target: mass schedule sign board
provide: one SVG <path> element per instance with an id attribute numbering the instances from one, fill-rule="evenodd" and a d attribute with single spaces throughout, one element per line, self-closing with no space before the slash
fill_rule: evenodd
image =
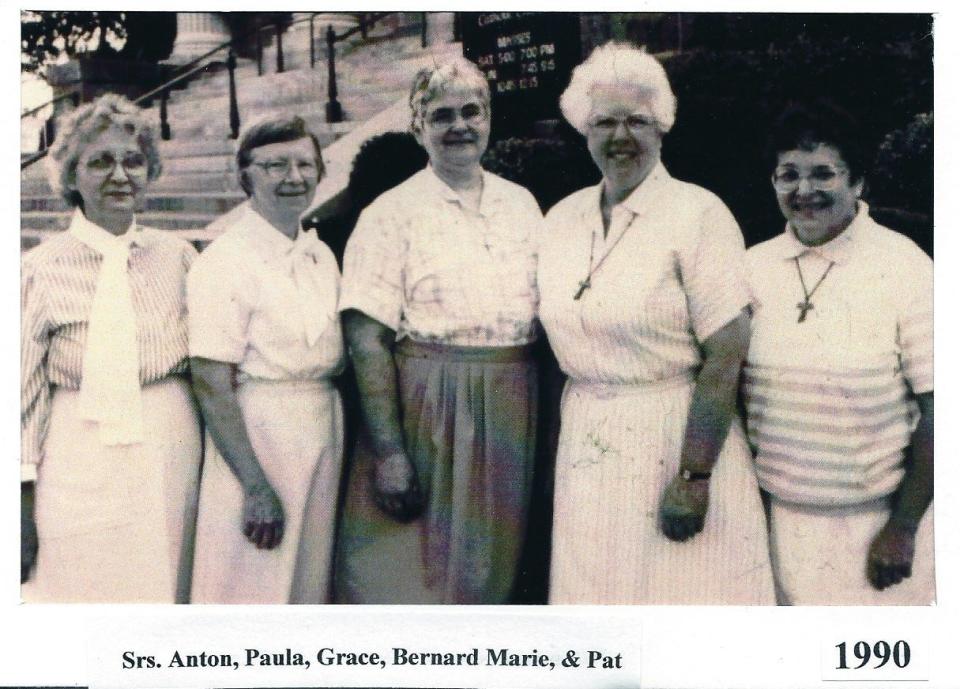
<path id="1" fill-rule="evenodd" d="M 570 72 L 581 60 L 580 23 L 576 13 L 468 12 L 461 15 L 461 32 L 465 56 L 477 64 L 487 77 L 491 89 L 493 116 L 493 137 L 498 138 L 530 134 L 530 125 L 538 120 L 559 118 L 558 96 L 569 82 Z"/>

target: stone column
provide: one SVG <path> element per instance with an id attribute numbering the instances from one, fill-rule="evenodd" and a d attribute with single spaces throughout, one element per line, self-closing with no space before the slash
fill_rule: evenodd
<path id="1" fill-rule="evenodd" d="M 218 14 L 209 12 L 177 12 L 177 34 L 170 57 L 165 62 L 173 64 L 185 64 L 227 41 L 231 38 L 230 32 L 224 21 Z"/>
<path id="2" fill-rule="evenodd" d="M 454 12 L 430 12 L 426 14 L 427 20 L 427 45 L 431 46 L 447 44 L 454 41 Z"/>

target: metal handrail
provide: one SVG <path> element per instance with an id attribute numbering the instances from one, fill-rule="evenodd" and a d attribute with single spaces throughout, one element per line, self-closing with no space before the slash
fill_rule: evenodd
<path id="1" fill-rule="evenodd" d="M 208 67 L 209 63 L 201 63 L 224 49 L 230 49 L 231 55 L 234 44 L 255 35 L 259 36 L 262 31 L 271 28 L 275 30 L 283 24 L 288 28 L 297 24 L 313 21 L 315 17 L 324 12 L 312 12 L 309 16 L 300 18 L 287 23 L 276 22 L 258 27 L 238 37 L 233 37 L 186 64 L 178 68 L 179 73 L 160 85 L 139 96 L 131 102 L 137 104 L 159 95 L 165 98 L 165 93 L 181 82 Z M 395 12 L 378 12 L 362 19 L 361 23 L 339 35 L 332 31 L 332 27 L 328 27 L 328 33 L 334 33 L 333 42 L 339 42 L 348 38 L 361 31 L 365 32 L 367 27 Z M 45 148 L 21 162 L 21 171 L 45 157 L 50 148 Z M 78 92 L 74 91 L 69 94 L 64 94 L 24 114 L 21 118 L 33 113 L 53 103 L 68 97 L 78 97 Z"/>
<path id="2" fill-rule="evenodd" d="M 52 105 L 62 100 L 71 99 L 76 103 L 78 102 L 80 95 L 79 91 L 75 90 L 56 97 L 36 107 L 21 114 L 20 118 L 23 119 L 33 115 L 47 107 Z"/>

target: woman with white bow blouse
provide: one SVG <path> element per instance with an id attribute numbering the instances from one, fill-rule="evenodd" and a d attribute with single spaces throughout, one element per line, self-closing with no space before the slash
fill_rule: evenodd
<path id="1" fill-rule="evenodd" d="M 24 597 L 46 602 L 172 602 L 186 600 L 201 445 L 196 408 L 185 375 L 188 368 L 184 278 L 197 253 L 188 243 L 160 231 L 142 227 L 134 217 L 148 183 L 160 176 L 161 166 L 153 130 L 138 108 L 121 96 L 107 95 L 81 107 L 63 122 L 50 156 L 52 184 L 75 209 L 69 229 L 23 256 L 21 354 L 22 376 L 22 580 L 31 580 Z"/>
<path id="2" fill-rule="evenodd" d="M 301 231 L 299 217 L 311 202 L 323 169 L 319 145 L 300 117 L 270 119 L 251 126 L 240 139 L 237 155 L 241 186 L 250 197 L 249 209 L 242 219 L 206 249 L 188 276 L 190 350 L 195 389 L 209 431 L 201 487 L 192 601 L 206 603 L 325 603 L 342 455 L 342 414 L 339 396 L 329 379 L 343 368 L 344 347 L 336 307 L 340 276 L 333 254 L 314 234 Z"/>

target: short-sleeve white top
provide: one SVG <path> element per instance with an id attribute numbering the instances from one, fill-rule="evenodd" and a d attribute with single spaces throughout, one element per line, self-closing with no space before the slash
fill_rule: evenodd
<path id="1" fill-rule="evenodd" d="M 909 239 L 874 222 L 861 201 L 857 215 L 844 232 L 823 246 L 807 247 L 798 240 L 788 226 L 783 234 L 749 249 L 748 268 L 754 298 L 751 342 L 744 379 L 750 438 L 756 448 L 758 477 L 763 487 L 781 499 L 799 504 L 850 505 L 869 501 L 895 491 L 903 475 L 903 448 L 908 446 L 917 415 L 911 396 L 933 391 L 933 261 Z M 809 291 L 825 276 L 811 298 L 813 308 L 800 323 L 798 306 L 805 300 L 797 266 Z"/>
<path id="2" fill-rule="evenodd" d="M 397 339 L 408 337 L 416 341 L 465 346 L 514 346 L 534 341 L 537 301 L 535 237 L 543 218 L 534 197 L 522 187 L 484 171 L 479 210 L 466 208 L 455 191 L 439 179 L 429 166 L 382 195 L 363 211 L 347 245 L 339 310 L 357 309 L 397 332 Z"/>
<path id="3" fill-rule="evenodd" d="M 600 204 L 603 185 L 585 188 L 564 199 L 548 212 L 539 248 L 538 284 L 541 292 L 540 318 L 563 371 L 577 382 L 608 384 L 638 384 L 669 379 L 691 373 L 701 362 L 699 344 L 739 314 L 748 303 L 743 239 L 734 217 L 719 198 L 703 188 L 673 179 L 660 163 L 627 199 L 613 208 L 608 236 L 604 239 Z M 590 275 L 590 286 L 575 300 L 579 284 Z"/>
<path id="4" fill-rule="evenodd" d="M 335 375 L 343 368 L 344 346 L 336 305 L 339 286 L 339 273 L 335 259 L 329 249 L 312 234 L 301 232 L 296 240 L 290 240 L 252 209 L 248 209 L 235 224 L 203 251 L 188 274 L 189 348 L 191 356 L 237 364 L 239 372 L 238 379 L 295 380 L 315 380 Z M 320 335 L 312 345 L 307 320 L 312 318 L 314 335 Z"/>

